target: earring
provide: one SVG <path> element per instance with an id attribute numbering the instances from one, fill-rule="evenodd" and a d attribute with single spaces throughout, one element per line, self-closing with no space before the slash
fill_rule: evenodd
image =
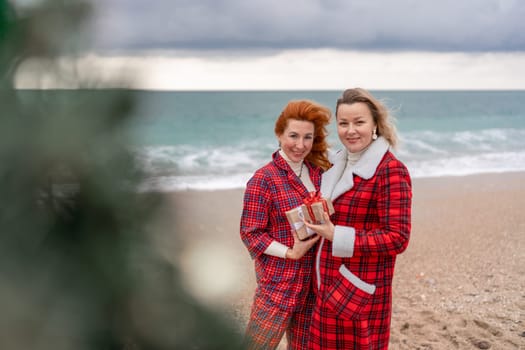
<path id="1" fill-rule="evenodd" d="M 379 137 L 378 136 L 376 132 L 376 129 L 374 129 L 372 137 L 373 140 L 375 140 Z"/>

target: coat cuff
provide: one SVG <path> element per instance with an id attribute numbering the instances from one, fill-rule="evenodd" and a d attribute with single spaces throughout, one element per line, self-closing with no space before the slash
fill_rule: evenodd
<path id="1" fill-rule="evenodd" d="M 281 243 L 276 241 L 272 241 L 271 243 L 264 252 L 265 254 L 282 258 L 286 258 L 286 253 L 289 248 L 285 245 Z"/>
<path id="2" fill-rule="evenodd" d="M 332 245 L 332 255 L 335 257 L 352 257 L 354 253 L 355 233 L 355 228 L 346 226 L 342 226 L 336 225 L 334 231 L 334 235 Z"/>

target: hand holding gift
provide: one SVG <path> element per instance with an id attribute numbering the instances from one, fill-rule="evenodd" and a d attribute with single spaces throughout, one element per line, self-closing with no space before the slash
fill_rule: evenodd
<path id="1" fill-rule="evenodd" d="M 330 221 L 330 216 L 325 211 L 324 216 L 324 220 L 322 223 L 318 224 L 312 224 L 308 222 L 304 221 L 304 223 L 307 228 L 308 229 L 312 230 L 319 235 L 332 242 L 334 238 L 335 228 L 334 224 Z"/>
<path id="2" fill-rule="evenodd" d="M 310 228 L 305 226 L 304 221 L 305 220 L 316 224 L 324 222 L 324 211 L 330 215 L 334 213 L 334 209 L 330 200 L 322 198 L 318 192 L 311 192 L 309 197 L 308 197 L 303 200 L 304 204 L 300 206 L 288 211 L 285 213 L 290 224 L 297 233 L 297 235 L 300 240 L 304 240 L 316 233 Z"/>
<path id="3" fill-rule="evenodd" d="M 297 260 L 303 257 L 320 238 L 322 236 L 316 235 L 311 236 L 306 239 L 301 240 L 298 236 L 296 231 L 292 231 L 294 240 L 294 244 L 292 247 L 287 249 L 286 256 L 287 259 Z"/>

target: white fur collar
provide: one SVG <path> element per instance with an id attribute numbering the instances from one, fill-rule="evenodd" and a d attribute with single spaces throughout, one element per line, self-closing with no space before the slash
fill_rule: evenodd
<path id="1" fill-rule="evenodd" d="M 334 200 L 342 194 L 353 187 L 353 174 L 365 179 L 369 179 L 373 177 L 381 160 L 389 148 L 389 143 L 382 137 L 380 137 L 372 143 L 353 167 L 347 167 L 346 162 L 347 154 L 346 150 L 341 150 L 331 156 L 330 161 L 334 164 L 331 168 L 323 174 L 322 178 L 321 191 L 323 197 Z"/>

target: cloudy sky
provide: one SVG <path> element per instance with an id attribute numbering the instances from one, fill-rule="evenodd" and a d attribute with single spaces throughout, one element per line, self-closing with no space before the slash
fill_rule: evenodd
<path id="1" fill-rule="evenodd" d="M 412 0 L 101 0 L 93 0 L 96 7 L 91 27 L 94 41 L 93 52 L 84 58 L 84 64 L 95 66 L 102 63 L 106 69 L 115 69 L 125 64 L 136 72 L 135 86 L 148 89 L 341 89 L 357 85 L 372 89 L 525 89 L 525 0 L 446 0 L 434 1 Z"/>

